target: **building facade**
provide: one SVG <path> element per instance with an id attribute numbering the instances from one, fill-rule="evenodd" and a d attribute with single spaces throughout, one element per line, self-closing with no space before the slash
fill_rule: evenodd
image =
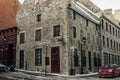
<path id="1" fill-rule="evenodd" d="M 16 17 L 17 11 L 18 11 L 20 7 L 20 2 L 19 4 L 18 0 L 0 0 L 0 63 L 1 63 L 7 66 L 12 66 L 10 65 L 16 66 L 16 48 L 17 34 Z"/>
<path id="2" fill-rule="evenodd" d="M 91 10 L 99 11 L 97 7 L 95 6 L 89 9 L 84 5 L 86 4 L 80 4 L 82 3 L 80 2 L 84 0 L 61 0 L 62 1 L 54 0 L 50 0 L 46 1 L 42 0 L 25 0 L 22 7 L 18 13 L 17 16 L 18 27 L 20 32 L 17 36 L 17 42 L 16 59 L 17 57 L 16 63 L 16 67 L 19 68 L 29 70 L 44 71 L 53 73 L 68 74 L 73 74 L 82 73 L 80 74 L 86 73 L 90 71 L 97 71 L 98 67 L 99 67 L 101 62 L 100 53 L 100 48 L 99 50 L 100 44 L 100 36 L 99 38 L 100 30 L 100 25 L 99 27 L 100 21 L 99 16 L 98 16 Z M 89 0 L 87 0 L 87 1 L 91 3 Z"/>
<path id="3" fill-rule="evenodd" d="M 101 48 L 102 54 L 102 59 L 103 57 L 102 61 L 102 64 L 116 64 L 120 65 L 120 25 L 116 24 L 116 22 L 114 22 L 105 16 L 102 16 L 101 21 L 101 46 L 102 50 Z"/>

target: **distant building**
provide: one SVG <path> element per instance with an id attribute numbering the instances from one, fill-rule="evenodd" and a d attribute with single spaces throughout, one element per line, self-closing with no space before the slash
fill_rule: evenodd
<path id="1" fill-rule="evenodd" d="M 15 66 L 16 62 L 16 43 L 17 39 L 16 41 L 17 37 L 16 39 L 17 35 L 17 28 L 16 24 L 17 26 L 16 19 L 16 15 L 21 6 L 21 5 L 18 0 L 0 0 L 0 63 L 4 64 L 8 66 L 13 65 Z"/>
<path id="2" fill-rule="evenodd" d="M 117 24 L 116 21 L 113 21 L 114 19 L 107 16 L 104 16 L 104 14 L 101 18 L 101 51 L 103 60 L 102 58 L 102 64 L 119 64 L 120 66 L 120 25 Z"/>

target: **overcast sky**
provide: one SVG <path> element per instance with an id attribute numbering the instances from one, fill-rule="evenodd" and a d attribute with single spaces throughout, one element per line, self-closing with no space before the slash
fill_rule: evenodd
<path id="1" fill-rule="evenodd" d="M 120 9 L 120 0 L 90 0 L 94 3 L 103 10 L 103 9 L 112 8 L 113 10 Z M 24 0 L 18 0 L 22 3 L 23 3 Z"/>

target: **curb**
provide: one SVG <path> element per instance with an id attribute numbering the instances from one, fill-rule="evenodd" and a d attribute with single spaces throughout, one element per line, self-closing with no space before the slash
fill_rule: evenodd
<path id="1" fill-rule="evenodd" d="M 86 74 L 80 75 L 82 74 L 70 75 L 66 75 L 53 73 L 46 73 L 47 76 L 55 76 L 68 77 L 74 78 L 77 77 L 88 77 L 97 76 L 99 74 L 97 73 Z M 26 73 L 32 75 L 41 76 L 45 76 L 45 72 L 32 71 L 20 69 L 15 69 L 16 71 Z"/>

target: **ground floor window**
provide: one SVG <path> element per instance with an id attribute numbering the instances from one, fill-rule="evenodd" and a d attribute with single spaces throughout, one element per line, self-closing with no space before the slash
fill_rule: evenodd
<path id="1" fill-rule="evenodd" d="M 42 49 L 35 49 L 35 65 L 42 65 Z"/>

